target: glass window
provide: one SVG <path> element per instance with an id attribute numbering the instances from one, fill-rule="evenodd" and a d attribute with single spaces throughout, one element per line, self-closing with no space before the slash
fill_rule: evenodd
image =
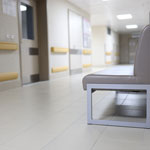
<path id="1" fill-rule="evenodd" d="M 34 21 L 33 14 L 33 7 L 25 4 L 23 3 L 21 3 L 20 7 L 22 22 L 22 37 L 23 39 L 27 39 L 34 40 L 34 24 L 32 23 L 34 23 L 33 19 Z"/>

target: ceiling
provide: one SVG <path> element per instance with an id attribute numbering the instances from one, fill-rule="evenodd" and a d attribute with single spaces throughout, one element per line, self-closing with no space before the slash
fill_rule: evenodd
<path id="1" fill-rule="evenodd" d="M 70 2 L 83 9 L 88 12 L 91 16 L 91 22 L 92 26 L 105 25 L 110 27 L 115 31 L 120 33 L 125 32 L 137 32 L 141 30 L 145 25 L 149 24 L 149 20 L 150 4 L 150 0 L 111 0 L 103 2 L 102 0 L 67 0 Z M 117 14 L 118 16 L 120 14 L 132 14 L 133 18 L 130 20 L 123 20 L 121 21 L 116 18 Z M 132 29 L 128 30 L 124 27 L 127 25 L 131 25 L 129 24 L 136 24 L 140 27 L 137 29 Z"/>

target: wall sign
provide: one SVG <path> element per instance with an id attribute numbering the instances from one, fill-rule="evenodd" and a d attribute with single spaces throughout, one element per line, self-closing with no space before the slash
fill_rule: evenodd
<path id="1" fill-rule="evenodd" d="M 83 18 L 83 47 L 86 48 L 91 48 L 91 27 L 90 23 L 87 19 Z"/>
<path id="2" fill-rule="evenodd" d="M 16 17 L 17 15 L 17 9 L 16 0 L 2 0 L 3 13 L 10 16 Z"/>

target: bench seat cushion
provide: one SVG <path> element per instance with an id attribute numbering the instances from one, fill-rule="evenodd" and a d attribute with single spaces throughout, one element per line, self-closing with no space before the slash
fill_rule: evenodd
<path id="1" fill-rule="evenodd" d="M 136 77 L 133 73 L 133 66 L 129 65 L 130 66 L 116 66 L 102 71 L 91 74 L 88 75 L 83 78 L 83 87 L 85 91 L 87 88 L 87 84 L 139 84 L 137 83 L 141 84 L 142 82 L 141 80 Z M 144 85 L 144 82 L 143 83 Z"/>

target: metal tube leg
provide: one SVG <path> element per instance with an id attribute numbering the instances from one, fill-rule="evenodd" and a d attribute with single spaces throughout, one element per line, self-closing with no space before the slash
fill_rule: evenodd
<path id="1" fill-rule="evenodd" d="M 150 89 L 147 89 L 147 93 L 146 104 L 146 128 L 150 128 Z"/>
<path id="2" fill-rule="evenodd" d="M 88 124 L 91 124 L 92 122 L 92 89 L 91 88 L 87 86 L 87 112 Z"/>

